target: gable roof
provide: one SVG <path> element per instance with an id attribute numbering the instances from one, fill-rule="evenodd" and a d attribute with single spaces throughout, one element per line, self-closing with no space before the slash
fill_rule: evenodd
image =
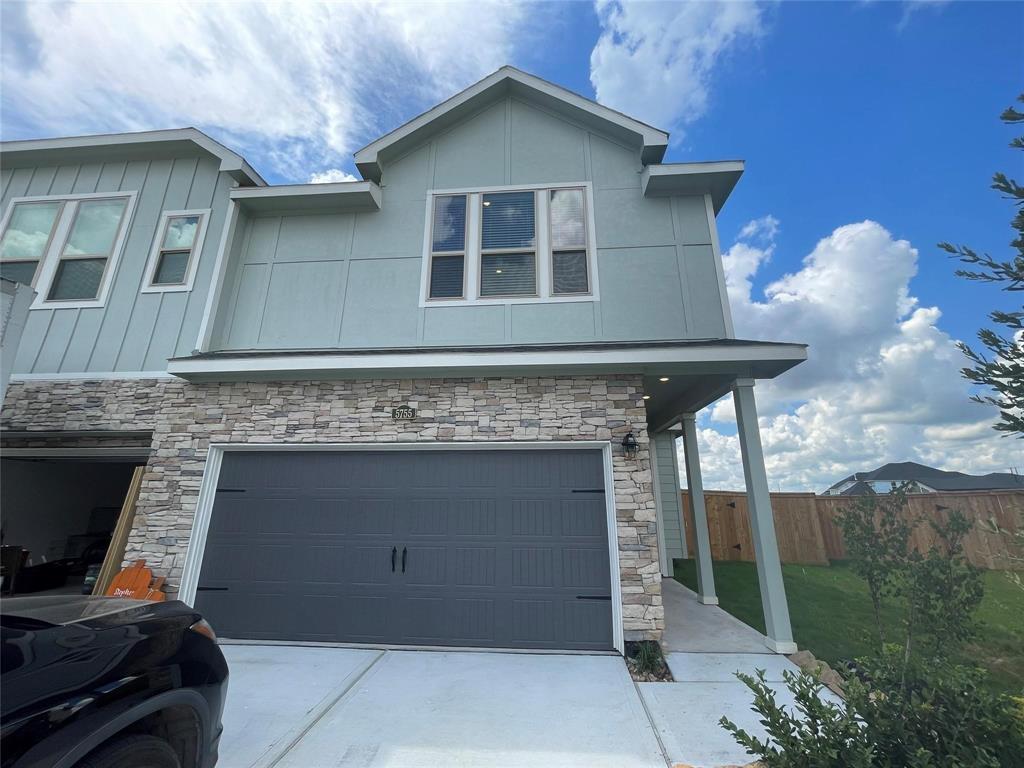
<path id="1" fill-rule="evenodd" d="M 854 473 L 831 486 L 829 490 L 834 490 L 845 483 L 856 481 L 855 485 L 843 491 L 841 495 L 857 495 L 870 491 L 869 482 L 896 482 L 915 481 L 936 491 L 1013 490 L 1024 490 L 1024 476 L 1008 473 L 990 473 L 983 475 L 971 475 L 959 472 L 944 471 L 914 462 L 891 462 L 871 471 Z"/>
<path id="2" fill-rule="evenodd" d="M 97 159 L 132 157 L 149 158 L 162 152 L 171 153 L 187 148 L 196 148 L 220 160 L 220 171 L 228 173 L 244 186 L 266 186 L 266 182 L 243 157 L 194 127 L 174 129 L 0 142 L 0 149 L 5 167 L 21 167 L 44 163 L 52 164 L 66 158 L 71 161 L 79 160 L 84 156 Z"/>
<path id="3" fill-rule="evenodd" d="M 381 175 L 380 159 L 382 155 L 396 156 L 422 139 L 425 135 L 445 128 L 459 121 L 499 95 L 509 94 L 525 96 L 553 111 L 583 123 L 599 126 L 606 133 L 629 143 L 642 145 L 641 158 L 644 165 L 661 162 L 668 144 L 669 134 L 564 88 L 510 66 L 503 66 L 495 72 L 450 98 L 372 142 L 355 153 L 356 166 L 365 179 L 380 181 Z"/>

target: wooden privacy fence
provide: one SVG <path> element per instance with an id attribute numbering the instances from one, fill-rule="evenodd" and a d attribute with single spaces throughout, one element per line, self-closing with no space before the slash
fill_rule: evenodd
<path id="1" fill-rule="evenodd" d="M 1014 545 L 1010 538 L 990 532 L 990 521 L 995 521 L 1004 531 L 1015 532 L 1024 522 L 1024 491 L 944 493 L 910 495 L 905 513 L 909 517 L 945 521 L 951 511 L 958 510 L 975 524 L 965 540 L 965 553 L 972 564 L 989 569 L 1005 569 L 1013 567 L 1007 555 L 1014 554 Z M 855 497 L 819 496 L 812 493 L 771 493 L 771 499 L 781 560 L 787 563 L 825 565 L 847 557 L 842 535 L 833 519 L 838 511 L 856 501 Z M 754 561 L 754 554 L 745 492 L 733 491 L 705 491 L 705 500 L 713 560 Z M 688 491 L 681 492 L 688 553 L 696 552 Z M 912 537 L 912 544 L 924 551 L 934 542 L 934 534 L 927 523 L 917 526 Z"/>

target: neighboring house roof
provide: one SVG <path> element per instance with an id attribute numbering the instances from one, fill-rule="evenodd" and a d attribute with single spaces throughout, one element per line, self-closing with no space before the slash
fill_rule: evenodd
<path id="1" fill-rule="evenodd" d="M 71 160 L 80 160 L 83 154 L 96 159 L 134 157 L 148 159 L 179 150 L 190 145 L 220 160 L 220 170 L 231 175 L 244 186 L 266 186 L 266 182 L 244 158 L 196 128 L 189 127 L 176 129 L 0 142 L 0 153 L 5 167 L 19 167 L 59 162 L 64 154 Z"/>
<path id="2" fill-rule="evenodd" d="M 380 157 L 385 156 L 397 157 L 405 149 L 422 140 L 423 136 L 442 130 L 461 120 L 500 95 L 507 94 L 523 96 L 553 111 L 586 124 L 599 126 L 605 133 L 642 146 L 641 159 L 644 164 L 659 163 L 667 149 L 669 134 L 564 88 L 510 66 L 505 66 L 473 85 L 372 142 L 355 153 L 356 164 L 364 178 L 376 181 L 381 179 Z"/>
<path id="3" fill-rule="evenodd" d="M 861 495 L 874 493 L 871 482 L 903 483 L 912 481 L 935 491 L 1024 490 L 1024 477 L 1010 473 L 991 473 L 980 476 L 941 470 L 914 462 L 892 462 L 884 465 L 872 471 L 855 473 L 834 484 L 825 492 L 840 495 Z M 849 486 L 839 490 L 844 484 Z"/>

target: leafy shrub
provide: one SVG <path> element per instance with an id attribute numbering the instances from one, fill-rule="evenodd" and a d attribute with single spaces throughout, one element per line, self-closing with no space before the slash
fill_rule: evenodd
<path id="1" fill-rule="evenodd" d="M 1024 763 L 1024 724 L 1015 699 L 990 693 L 982 687 L 982 671 L 943 663 L 904 667 L 899 647 L 891 649 L 877 659 L 857 662 L 857 675 L 847 680 L 845 706 L 822 701 L 818 696 L 823 686 L 809 674 L 784 673 L 785 683 L 796 699 L 794 711 L 779 706 L 762 673 L 756 678 L 741 674 L 736 675 L 754 692 L 754 704 L 769 737 L 759 740 L 723 717 L 720 722 L 752 756 L 769 768 L 1008 768 Z"/>
<path id="2" fill-rule="evenodd" d="M 846 706 L 865 724 L 865 733 L 876 749 L 875 766 L 941 766 L 945 768 L 997 768 L 1024 764 L 1024 725 L 1019 718 L 1012 698 L 986 691 L 983 670 L 937 661 L 927 662 L 913 661 L 905 665 L 898 649 L 888 649 L 885 654 L 858 663 L 858 673 L 863 681 L 850 690 Z"/>
<path id="3" fill-rule="evenodd" d="M 795 712 L 776 703 L 773 690 L 766 684 L 763 670 L 758 670 L 757 678 L 741 673 L 736 674 L 754 693 L 754 708 L 760 715 L 769 738 L 763 741 L 748 733 L 724 716 L 719 722 L 750 754 L 755 756 L 768 768 L 871 768 L 875 766 L 873 745 L 865 728 L 853 711 L 822 699 L 819 694 L 824 686 L 809 674 L 784 671 L 783 677 L 795 700 Z M 856 680 L 851 683 L 856 687 L 860 685 Z"/>

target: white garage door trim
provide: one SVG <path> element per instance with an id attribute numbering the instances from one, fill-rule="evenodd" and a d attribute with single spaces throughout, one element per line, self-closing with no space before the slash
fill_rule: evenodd
<path id="1" fill-rule="evenodd" d="M 323 444 L 297 443 L 247 443 L 210 444 L 184 564 L 178 598 L 190 605 L 194 605 L 224 452 L 287 451 L 365 451 L 488 450 L 602 450 L 611 580 L 613 647 L 624 654 L 622 604 L 612 458 L 612 443 L 608 441 L 480 442 Z"/>

